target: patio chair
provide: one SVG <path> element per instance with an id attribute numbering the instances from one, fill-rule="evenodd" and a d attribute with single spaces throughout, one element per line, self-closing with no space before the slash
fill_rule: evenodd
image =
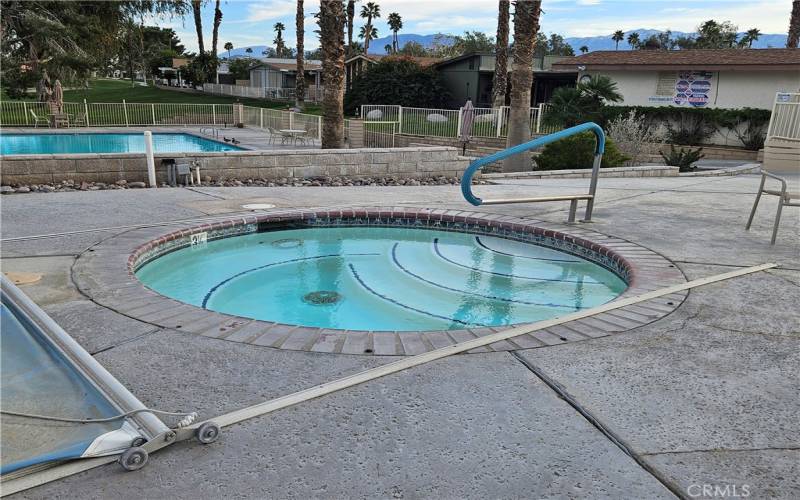
<path id="1" fill-rule="evenodd" d="M 762 167 L 760 186 L 746 226 L 746 230 L 750 229 L 759 202 L 762 194 L 772 195 L 779 198 L 779 202 L 773 228 L 771 244 L 775 244 L 778 229 L 781 217 L 783 206 L 790 206 L 800 207 L 800 189 L 797 185 L 799 178 L 789 179 L 774 174 L 767 171 Z M 789 164 L 775 163 L 780 173 L 786 173 L 800 175 L 800 162 L 792 161 Z M 780 189 L 766 189 L 765 185 L 768 178 L 780 182 Z M 770 166 L 770 159 L 765 157 L 765 166 Z M 792 183 L 791 190 L 789 185 L 790 181 Z M 786 167 L 790 167 L 786 169 L 779 167 Z"/>
<path id="2" fill-rule="evenodd" d="M 273 127 L 267 126 L 268 136 L 267 144 L 274 144 L 277 139 L 281 137 L 281 134 L 275 129 Z"/>
<path id="3" fill-rule="evenodd" d="M 50 120 L 46 117 L 42 117 L 38 116 L 32 109 L 29 111 L 34 121 L 34 127 L 37 128 L 39 124 L 43 124 L 47 126 L 49 129 L 50 125 Z"/>

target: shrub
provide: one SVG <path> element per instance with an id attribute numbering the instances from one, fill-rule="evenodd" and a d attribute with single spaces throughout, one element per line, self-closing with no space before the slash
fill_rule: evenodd
<path id="1" fill-rule="evenodd" d="M 693 164 L 705 156 L 702 152 L 702 147 L 695 150 L 681 148 L 677 152 L 674 145 L 670 143 L 670 151 L 668 154 L 660 153 L 667 166 L 679 166 L 679 172 L 686 172 L 694 170 Z"/>
<path id="2" fill-rule="evenodd" d="M 594 134 L 590 132 L 584 132 L 549 144 L 544 148 L 539 156 L 535 158 L 537 170 L 582 169 L 592 168 L 596 141 Z M 612 140 L 607 138 L 605 146 L 605 152 L 602 159 L 601 167 L 618 167 L 623 165 L 629 158 L 621 153 Z"/>
<path id="3" fill-rule="evenodd" d="M 444 108 L 450 97 L 449 93 L 442 83 L 439 75 L 429 68 L 423 68 L 411 59 L 402 57 L 387 57 L 370 67 L 353 80 L 351 88 L 345 96 L 344 105 L 345 113 L 353 115 L 362 104 L 387 104 L 413 107 Z"/>
<path id="4" fill-rule="evenodd" d="M 627 115 L 621 115 L 609 122 L 607 136 L 614 141 L 621 152 L 630 158 L 625 164 L 630 165 L 639 165 L 651 151 L 654 144 L 659 145 L 664 142 L 666 133 L 663 126 L 649 127 L 635 111 L 631 110 Z"/>

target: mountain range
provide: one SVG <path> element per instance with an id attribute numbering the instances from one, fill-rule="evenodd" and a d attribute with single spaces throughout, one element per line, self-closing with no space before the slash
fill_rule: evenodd
<path id="1" fill-rule="evenodd" d="M 590 51 L 607 50 L 615 50 L 615 43 L 611 38 L 611 34 L 599 36 L 587 37 L 566 37 L 565 41 L 570 44 L 577 54 L 580 47 L 586 45 Z M 432 47 L 437 36 L 442 38 L 445 43 L 453 41 L 453 35 L 426 35 L 398 33 L 399 43 L 401 47 L 410 41 L 416 42 L 427 48 Z M 752 48 L 776 48 L 785 47 L 787 35 L 783 34 L 762 34 L 753 44 Z M 385 45 L 391 45 L 391 35 L 371 40 L 369 54 L 386 54 Z M 654 34 L 660 34 L 661 30 L 647 29 L 637 29 L 625 31 L 625 40 L 630 33 L 637 32 L 642 41 Z M 262 53 L 268 46 L 264 45 L 250 46 L 252 50 L 251 57 L 262 57 Z M 246 51 L 247 47 L 240 47 L 231 51 L 231 57 L 243 57 L 247 55 Z M 697 33 L 673 31 L 671 36 L 675 38 L 681 36 L 693 36 Z M 619 43 L 619 50 L 631 50 L 626 40 Z M 228 57 L 228 52 L 219 52 L 219 57 Z M 744 34 L 740 33 L 740 37 Z"/>

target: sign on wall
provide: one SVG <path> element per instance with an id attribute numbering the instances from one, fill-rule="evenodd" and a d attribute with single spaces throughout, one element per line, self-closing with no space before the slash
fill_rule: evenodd
<path id="1" fill-rule="evenodd" d="M 713 78 L 713 73 L 706 71 L 678 71 L 675 80 L 674 87 L 674 91 L 671 96 L 667 95 L 650 96 L 649 101 L 652 102 L 668 103 L 680 106 L 705 107 L 709 103 L 712 90 Z"/>

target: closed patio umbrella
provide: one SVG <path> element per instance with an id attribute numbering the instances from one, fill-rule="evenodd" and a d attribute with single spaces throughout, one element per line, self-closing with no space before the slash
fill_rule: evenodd
<path id="1" fill-rule="evenodd" d="M 466 146 L 471 140 L 471 135 L 474 118 L 474 106 L 469 98 L 462 109 L 462 112 L 460 128 L 461 132 L 460 136 L 460 140 L 462 143 L 462 154 L 465 154 Z"/>
<path id="2" fill-rule="evenodd" d="M 63 89 L 59 79 L 56 79 L 55 83 L 53 88 L 52 99 L 54 106 L 54 110 L 58 113 L 63 113 Z"/>

